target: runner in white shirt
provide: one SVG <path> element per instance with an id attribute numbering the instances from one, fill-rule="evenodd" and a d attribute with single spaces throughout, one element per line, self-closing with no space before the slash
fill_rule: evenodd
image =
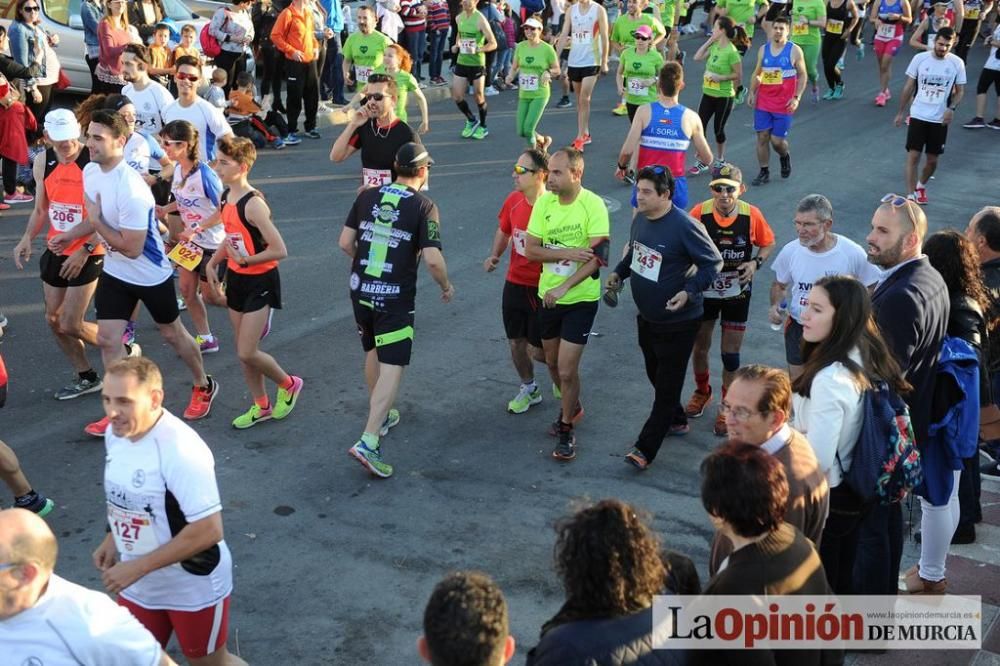
<path id="1" fill-rule="evenodd" d="M 907 157 L 905 175 L 910 198 L 923 205 L 928 203 L 926 187 L 934 173 L 946 142 L 948 125 L 952 122 L 954 113 L 963 98 L 966 81 L 965 63 L 956 55 L 949 52 L 955 42 L 955 31 L 949 27 L 940 28 L 935 37 L 933 50 L 920 53 L 913 57 L 906 71 L 906 81 L 900 99 L 900 109 L 895 118 L 896 127 L 901 127 L 908 113 L 909 119 L 906 142 Z M 926 152 L 926 161 L 918 180 L 917 175 L 921 154 Z"/>
<path id="2" fill-rule="evenodd" d="M 579 0 L 568 8 L 556 48 L 557 54 L 567 47 L 569 51 L 567 75 L 577 99 L 578 133 L 571 146 L 582 153 L 585 145 L 590 144 L 589 119 L 592 93 L 599 75 L 608 74 L 609 40 L 607 13 L 603 6 L 591 0 Z"/>
<path id="3" fill-rule="evenodd" d="M 833 210 L 830 201 L 821 194 L 809 194 L 798 203 L 795 215 L 797 238 L 784 246 L 771 266 L 776 276 L 771 288 L 769 318 L 773 324 L 782 324 L 784 318 L 779 311 L 780 303 L 786 303 L 789 317 L 784 329 L 784 342 L 790 377 L 793 381 L 803 372 L 803 362 L 800 351 L 802 336 L 801 316 L 808 303 L 808 296 L 814 282 L 822 277 L 832 275 L 852 275 L 868 287 L 880 279 L 880 270 L 868 262 L 866 251 L 856 243 L 843 236 L 831 232 L 833 221 Z"/>
<path id="4" fill-rule="evenodd" d="M 992 129 L 1000 130 L 1000 51 L 1000 24 L 993 31 L 990 37 L 986 38 L 985 42 L 990 51 L 979 77 L 976 89 L 976 116 L 962 127 L 970 129 L 976 129 L 988 127 Z M 985 122 L 987 95 L 992 85 L 998 101 L 997 109 L 993 119 L 989 123 Z"/>
<path id="5" fill-rule="evenodd" d="M 178 98 L 163 111 L 164 124 L 174 120 L 188 120 L 199 132 L 199 158 L 209 162 L 214 161 L 216 153 L 215 146 L 217 139 L 233 133 L 231 127 L 221 111 L 197 95 L 201 73 L 201 69 L 196 59 L 191 56 L 182 56 L 177 59 L 174 78 L 178 91 Z"/>
<path id="6" fill-rule="evenodd" d="M 246 664 L 226 650 L 230 597 L 232 590 L 232 560 L 223 536 L 222 506 L 214 471 L 214 458 L 208 446 L 194 430 L 163 408 L 162 374 L 151 360 L 138 357 L 120 360 L 107 369 L 102 395 L 110 426 L 105 435 L 106 457 L 104 481 L 109 532 L 93 555 L 93 563 L 102 573 L 103 585 L 165 646 L 174 632 L 186 658 L 193 665 Z"/>
<path id="7" fill-rule="evenodd" d="M 175 666 L 175 662 L 165 653 L 152 635 L 124 608 L 118 606 L 104 594 L 84 588 L 53 574 L 58 548 L 54 534 L 43 520 L 25 509 L 0 510 L 0 644 L 3 650 L 3 663 L 18 666 Z"/>
<path id="8" fill-rule="evenodd" d="M 169 221 L 171 236 L 178 243 L 168 256 L 179 266 L 179 286 L 195 328 L 196 340 L 203 354 L 219 352 L 219 344 L 211 332 L 204 300 L 220 308 L 227 304 L 221 290 L 210 289 L 206 271 L 208 262 L 224 240 L 225 233 L 220 214 L 220 199 L 223 187 L 218 175 L 203 161 L 198 160 L 198 132 L 188 121 L 170 121 L 160 133 L 170 159 L 178 164 L 173 175 L 172 190 L 174 201 L 162 207 L 157 207 L 157 218 Z"/>
<path id="9" fill-rule="evenodd" d="M 142 302 L 158 326 L 164 339 L 177 353 L 188 367 L 195 385 L 184 417 L 190 420 L 207 417 L 219 385 L 205 373 L 199 348 L 180 320 L 170 263 L 167 258 L 154 215 L 154 201 L 149 189 L 135 171 L 126 164 L 123 153 L 127 131 L 126 123 L 119 114 L 104 109 L 92 113 L 86 140 L 92 162 L 85 167 L 83 175 L 87 219 L 69 231 L 49 238 L 48 245 L 51 252 L 58 253 L 72 240 L 97 231 L 107 252 L 103 272 L 99 280 L 95 297 L 98 323 L 98 341 L 105 367 L 133 351 L 125 348 L 121 340 L 127 323 L 137 303 Z M 102 437 L 109 421 L 105 417 L 85 428 L 87 434 Z"/>
<path id="10" fill-rule="evenodd" d="M 123 77 L 127 82 L 121 92 L 132 101 L 136 109 L 136 130 L 156 136 L 164 124 L 163 112 L 175 99 L 163 85 L 151 79 L 148 74 L 150 60 L 147 47 L 140 44 L 128 44 L 124 49 L 121 59 Z"/>

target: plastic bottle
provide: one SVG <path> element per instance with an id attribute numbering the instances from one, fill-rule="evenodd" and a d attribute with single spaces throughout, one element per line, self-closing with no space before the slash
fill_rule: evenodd
<path id="1" fill-rule="evenodd" d="M 776 324 L 772 323 L 770 325 L 771 329 L 775 331 L 781 331 L 784 325 L 785 318 L 788 312 L 788 308 L 786 300 L 782 300 L 778 308 L 778 314 L 781 319 L 781 323 Z"/>

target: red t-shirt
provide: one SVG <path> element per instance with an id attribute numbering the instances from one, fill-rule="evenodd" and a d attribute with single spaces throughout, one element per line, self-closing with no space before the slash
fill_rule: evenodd
<path id="1" fill-rule="evenodd" d="M 515 284 L 537 288 L 542 267 L 540 263 L 529 261 L 524 254 L 526 238 L 526 231 L 533 207 L 527 200 L 523 193 L 514 190 L 506 198 L 498 215 L 500 230 L 512 238 L 509 268 L 506 279 L 510 282 Z"/>

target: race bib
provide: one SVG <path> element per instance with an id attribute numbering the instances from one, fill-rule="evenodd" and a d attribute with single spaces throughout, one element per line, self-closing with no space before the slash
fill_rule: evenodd
<path id="1" fill-rule="evenodd" d="M 707 89 L 716 90 L 721 90 L 721 82 L 713 80 L 706 75 L 703 79 L 703 87 Z"/>
<path id="2" fill-rule="evenodd" d="M 522 256 L 526 256 L 526 234 L 525 230 L 513 229 L 512 244 L 514 251 Z"/>
<path id="3" fill-rule="evenodd" d="M 918 86 L 918 91 L 916 97 L 916 102 L 930 104 L 934 105 L 939 104 L 946 99 L 948 92 L 948 87 L 941 85 L 937 85 L 924 83 Z"/>
<path id="4" fill-rule="evenodd" d="M 876 37 L 885 40 L 891 40 L 896 38 L 896 24 L 880 23 L 876 33 Z"/>
<path id="5" fill-rule="evenodd" d="M 579 266 L 579 262 L 568 260 L 563 260 L 555 262 L 545 262 L 544 266 L 548 272 L 560 277 L 567 278 L 575 274 Z M 557 246 L 547 245 L 548 249 L 566 249 Z"/>
<path id="6" fill-rule="evenodd" d="M 108 520 L 115 543 L 119 553 L 134 555 L 144 555 L 157 549 L 160 545 L 154 533 L 151 519 L 148 513 L 132 511 L 108 504 Z"/>
<path id="7" fill-rule="evenodd" d="M 83 205 L 50 202 L 48 211 L 50 222 L 55 229 L 61 233 L 66 232 L 72 229 L 82 222 L 83 218 Z"/>
<path id="8" fill-rule="evenodd" d="M 372 67 L 368 67 L 357 65 L 355 65 L 355 71 L 356 79 L 358 83 L 367 83 L 369 78 L 372 73 L 373 69 Z"/>
<path id="9" fill-rule="evenodd" d="M 527 74 L 523 72 L 519 72 L 519 90 L 530 92 L 539 90 L 540 76 L 535 74 Z"/>
<path id="10" fill-rule="evenodd" d="M 167 255 L 174 263 L 188 271 L 194 271 L 200 263 L 204 254 L 204 250 L 199 246 L 193 243 L 186 241 L 179 241 Z"/>
<path id="11" fill-rule="evenodd" d="M 364 187 L 379 187 L 391 183 L 392 179 L 391 171 L 386 169 L 378 169 L 362 168 L 362 179 Z"/>
<path id="12" fill-rule="evenodd" d="M 778 68 L 763 68 L 761 74 L 761 81 L 762 85 L 781 85 L 783 81 L 782 71 Z"/>
<path id="13" fill-rule="evenodd" d="M 477 53 L 478 45 L 476 38 L 461 38 L 459 41 L 459 45 L 460 53 L 469 55 Z"/>
<path id="14" fill-rule="evenodd" d="M 826 25 L 826 32 L 830 34 L 835 34 L 839 35 L 843 33 L 844 22 L 840 20 L 836 20 L 828 19 Z"/>
<path id="15" fill-rule="evenodd" d="M 964 19 L 976 20 L 980 19 L 981 9 L 977 7 L 975 8 L 969 8 L 965 10 L 964 15 Z"/>
<path id="16" fill-rule="evenodd" d="M 712 284 L 703 294 L 705 298 L 718 299 L 732 298 L 739 295 L 742 291 L 742 287 L 739 282 L 739 275 L 737 271 L 728 271 L 719 273 Z"/>
<path id="17" fill-rule="evenodd" d="M 573 45 L 588 45 L 592 43 L 593 35 L 591 31 L 572 31 L 572 41 Z"/>
<path id="18" fill-rule="evenodd" d="M 648 247 L 637 241 L 633 241 L 633 258 L 630 266 L 633 273 L 657 283 L 662 262 L 662 257 L 661 253 Z"/>
<path id="19" fill-rule="evenodd" d="M 247 249 L 244 237 L 239 233 L 232 233 L 227 236 L 227 241 L 233 253 L 240 257 L 247 257 L 251 256 Z"/>
<path id="20" fill-rule="evenodd" d="M 628 94 L 639 97 L 648 97 L 649 89 L 648 85 L 644 85 L 645 79 L 628 79 Z"/>
<path id="21" fill-rule="evenodd" d="M 809 34 L 809 25 L 807 21 L 802 23 L 795 23 L 792 28 L 792 32 L 793 36 L 804 36 Z"/>

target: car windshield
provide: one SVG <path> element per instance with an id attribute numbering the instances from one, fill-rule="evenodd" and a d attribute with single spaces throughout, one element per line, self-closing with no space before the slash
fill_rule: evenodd
<path id="1" fill-rule="evenodd" d="M 79 17 L 81 0 L 44 0 L 45 14 L 53 20 L 64 25 L 70 25 L 70 17 Z M 192 13 L 180 0 L 162 0 L 167 13 L 167 17 L 175 21 L 191 21 Z M 73 21 L 74 26 L 81 27 L 80 23 Z"/>

